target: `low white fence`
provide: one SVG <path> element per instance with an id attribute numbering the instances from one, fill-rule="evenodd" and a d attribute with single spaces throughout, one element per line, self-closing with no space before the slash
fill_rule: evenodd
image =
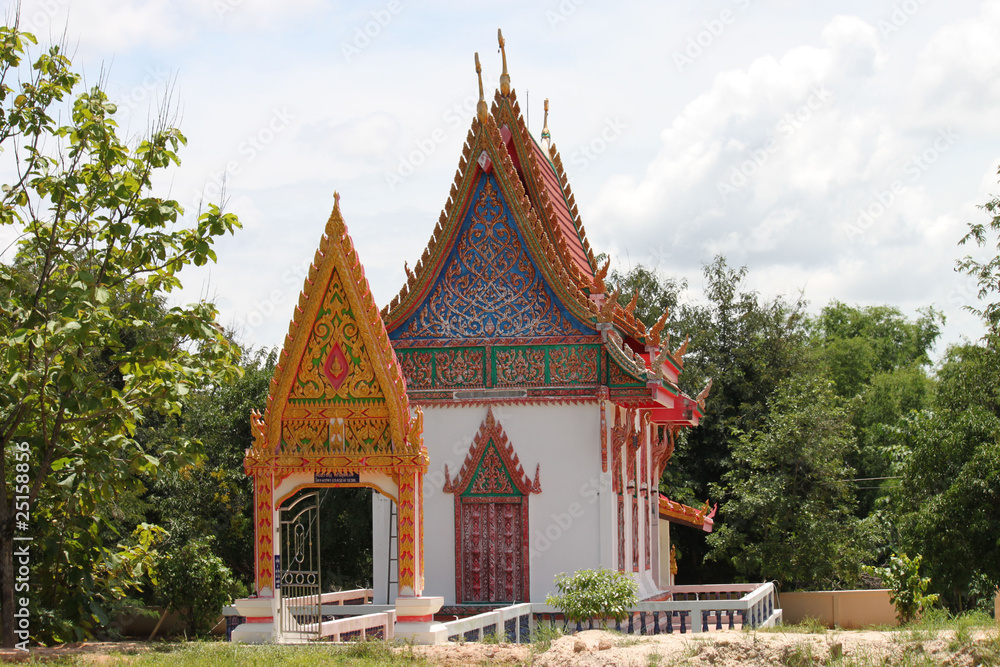
<path id="1" fill-rule="evenodd" d="M 373 589 L 354 589 L 314 595 L 286 598 L 281 601 L 284 616 L 280 642 L 293 643 L 329 638 L 335 641 L 366 639 L 370 634 L 383 639 L 390 639 L 394 636 L 395 610 L 384 606 L 377 608 L 370 604 L 373 598 Z M 344 618 L 324 619 L 331 616 Z"/>
<path id="2" fill-rule="evenodd" d="M 443 624 L 448 630 L 448 641 L 456 640 L 471 641 L 481 641 L 485 635 L 497 635 L 501 641 L 516 643 L 522 643 L 522 630 L 524 630 L 524 641 L 528 641 L 534 604 L 523 603 L 494 610 L 463 619 L 449 622 Z"/>
<path id="3" fill-rule="evenodd" d="M 320 624 L 319 636 L 323 638 L 329 638 L 333 641 L 359 640 L 363 641 L 375 630 L 374 636 L 380 639 L 390 640 L 394 638 L 395 610 L 387 612 L 348 617 L 336 620 L 324 621 Z"/>
<path id="4" fill-rule="evenodd" d="M 625 621 L 613 623 L 617 631 L 633 634 L 695 633 L 726 629 L 769 627 L 781 622 L 781 611 L 778 605 L 777 590 L 773 583 L 753 584 L 690 586 L 676 586 L 669 590 L 672 600 L 641 602 L 631 608 Z M 600 628 L 603 624 L 601 619 L 592 619 L 571 628 L 557 608 L 544 605 L 531 605 L 535 623 L 549 623 L 558 627 L 577 630 Z"/>
<path id="5" fill-rule="evenodd" d="M 770 627 L 782 621 L 776 588 L 773 583 L 728 585 L 676 586 L 668 591 L 671 599 L 641 602 L 629 609 L 626 620 L 614 623 L 615 630 L 631 634 L 697 633 L 725 629 Z M 320 617 L 342 616 L 338 619 L 303 623 L 296 628 L 295 637 L 285 637 L 285 641 L 331 638 L 335 641 L 362 639 L 372 635 L 389 640 L 394 636 L 395 612 L 391 606 L 367 604 L 372 598 L 370 588 L 321 595 Z M 548 624 L 564 630 L 596 629 L 603 626 L 600 618 L 571 626 L 559 609 L 541 604 L 523 603 L 500 608 L 463 619 L 444 623 L 450 641 L 481 641 L 485 636 L 495 635 L 502 641 L 519 643 L 528 641 L 539 625 Z M 343 604 L 362 599 L 365 604 Z"/>

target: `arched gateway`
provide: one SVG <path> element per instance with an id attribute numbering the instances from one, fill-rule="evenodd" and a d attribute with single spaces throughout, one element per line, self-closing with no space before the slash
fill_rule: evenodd
<path id="1" fill-rule="evenodd" d="M 306 638 L 318 626 L 320 597 L 316 503 L 311 488 L 368 486 L 392 500 L 398 508 L 398 622 L 411 623 L 416 631 L 440 606 L 441 598 L 423 598 L 423 516 L 422 481 L 428 465 L 428 455 L 422 439 L 423 417 L 420 408 L 410 409 L 403 376 L 343 220 L 338 197 L 302 291 L 272 380 L 265 413 L 252 413 L 253 444 L 245 457 L 245 470 L 254 482 L 255 560 L 256 598 L 240 602 L 248 617 L 239 634 L 250 640 L 290 640 Z"/>

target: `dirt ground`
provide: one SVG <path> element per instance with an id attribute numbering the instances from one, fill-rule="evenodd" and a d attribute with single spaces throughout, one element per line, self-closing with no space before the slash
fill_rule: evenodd
<path id="1" fill-rule="evenodd" d="M 953 633 L 942 633 L 936 636 L 916 637 L 905 633 L 869 631 L 831 632 L 823 634 L 725 631 L 700 634 L 679 634 L 635 637 L 595 630 L 591 630 L 556 639 L 545 653 L 532 653 L 531 646 L 474 644 L 416 647 L 414 651 L 443 666 L 534 664 L 541 667 L 588 666 L 711 665 L 715 667 L 732 667 L 746 665 L 796 665 L 825 664 L 828 660 L 843 657 L 846 663 L 881 665 L 905 664 L 916 654 L 921 654 L 942 665 L 968 666 L 997 664 L 995 633 L 975 633 L 966 641 L 957 641 Z"/>
<path id="2" fill-rule="evenodd" d="M 129 654 L 140 653 L 151 650 L 151 644 L 143 641 L 120 641 L 118 642 L 86 642 L 65 644 L 53 647 L 40 647 L 31 648 L 29 652 L 11 649 L 0 648 L 0 662 L 26 662 L 31 658 L 38 660 L 54 660 L 62 657 L 75 656 L 87 656 L 99 665 L 107 656 L 115 654 Z"/>
<path id="3" fill-rule="evenodd" d="M 554 639 L 547 650 L 531 645 L 471 643 L 403 648 L 398 650 L 417 654 L 439 666 L 491 665 L 529 665 L 541 667 L 600 666 L 710 665 L 714 667 L 732 667 L 746 665 L 820 665 L 841 657 L 846 665 L 909 665 L 929 657 L 931 663 L 957 666 L 1000 665 L 1000 641 L 996 630 L 972 632 L 968 637 L 956 637 L 954 632 L 928 633 L 865 631 L 831 631 L 823 634 L 770 632 L 745 632 L 734 630 L 697 634 L 680 634 L 649 636 L 629 636 L 595 629 Z M 100 664 L 113 654 L 135 654 L 153 650 L 152 645 L 142 642 L 90 642 L 50 648 L 32 649 L 30 656 L 43 660 L 73 655 L 83 657 L 83 662 Z M 29 659 L 24 652 L 0 650 L 0 661 L 15 662 Z"/>

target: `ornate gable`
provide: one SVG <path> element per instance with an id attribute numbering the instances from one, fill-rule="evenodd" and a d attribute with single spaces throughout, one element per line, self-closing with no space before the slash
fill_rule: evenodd
<path id="1" fill-rule="evenodd" d="M 501 425 L 496 420 L 490 407 L 469 451 L 460 471 L 453 481 L 446 465 L 444 491 L 459 496 L 525 496 L 541 492 L 539 477 L 540 469 L 537 465 L 533 482 L 525 473 Z"/>
<path id="2" fill-rule="evenodd" d="M 480 176 L 456 240 L 428 296 L 413 315 L 392 332 L 391 339 L 414 341 L 433 339 L 516 339 L 594 335 L 594 330 L 585 326 L 562 306 L 527 250 L 526 243 L 495 176 L 484 173 Z"/>
<path id="3" fill-rule="evenodd" d="M 252 417 L 255 442 L 247 456 L 247 467 L 259 465 L 275 456 L 311 456 L 327 454 L 389 454 L 418 453 L 421 447 L 419 415 L 411 419 L 403 376 L 370 292 L 368 283 L 341 216 L 338 197 L 299 299 L 272 381 L 265 414 Z"/>
<path id="4" fill-rule="evenodd" d="M 387 328 L 397 345 L 406 339 L 406 330 L 422 308 L 425 321 L 433 325 L 443 314 L 426 307 L 448 269 L 461 274 L 454 264 L 456 249 L 464 238 L 477 239 L 463 236 L 471 226 L 488 181 L 503 211 L 505 225 L 516 231 L 521 248 L 569 326 L 592 336 L 597 332 L 591 327 L 597 316 L 597 308 L 579 288 L 576 278 L 568 272 L 528 196 L 495 120 L 487 111 L 485 102 L 480 101 L 480 110 L 470 129 L 449 198 L 427 246 L 413 270 L 407 270 L 408 279 L 401 291 L 382 312 Z M 503 295 L 492 294 L 493 303 Z M 515 283 L 519 278 L 510 276 Z"/>

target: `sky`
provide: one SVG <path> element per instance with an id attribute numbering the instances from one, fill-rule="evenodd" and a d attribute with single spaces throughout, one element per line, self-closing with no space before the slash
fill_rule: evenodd
<path id="1" fill-rule="evenodd" d="M 1000 159 L 1000 1 L 878 0 L 797 3 L 790 0 L 453 2 L 283 0 L 22 0 L 20 23 L 46 43 L 64 38 L 89 85 L 104 78 L 124 132 L 138 138 L 165 105 L 188 140 L 180 166 L 160 175 L 156 194 L 180 200 L 191 222 L 205 201 L 218 201 L 224 183 L 228 210 L 239 215 L 244 229 L 217 242 L 218 264 L 182 273 L 185 290 L 171 297 L 178 303 L 214 298 L 223 324 L 237 329 L 243 342 L 257 346 L 280 345 L 337 192 L 377 304 L 385 305 L 405 282 L 404 263 L 418 260 L 448 196 L 478 97 L 473 53 L 479 51 L 489 101 L 502 71 L 496 29 L 503 28 L 511 83 L 533 134 L 541 133 L 543 99 L 550 99 L 549 127 L 563 160 L 592 248 L 609 253 L 620 270 L 643 264 L 688 282 L 684 301 L 703 302 L 702 268 L 718 254 L 749 269 L 748 287 L 766 297 L 803 295 L 814 313 L 834 299 L 858 305 L 890 304 L 910 316 L 931 305 L 948 317 L 939 348 L 983 335 L 978 319 L 962 309 L 976 299 L 976 284 L 954 271 L 956 259 L 975 249 L 957 246 L 969 223 L 989 220 L 979 206 L 996 194 Z M 0 250 L 9 244 L 10 229 L 0 231 Z"/>

